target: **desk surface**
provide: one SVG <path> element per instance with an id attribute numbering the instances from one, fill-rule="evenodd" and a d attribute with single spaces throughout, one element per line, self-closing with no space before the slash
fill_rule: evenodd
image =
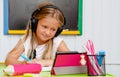
<path id="1" fill-rule="evenodd" d="M 39 73 L 41 74 L 37 74 L 37 77 L 116 77 L 110 74 L 105 75 L 107 76 L 89 76 L 86 74 L 78 74 L 64 75 L 60 75 L 54 76 L 56 75 L 51 75 L 50 72 L 46 71 L 43 72 Z M 3 70 L 7 67 L 3 64 L 0 64 L 0 77 L 14 77 L 12 76 L 5 76 Z M 25 77 L 25 76 L 13 76 L 16 77 Z M 27 75 L 26 77 L 29 77 Z"/>

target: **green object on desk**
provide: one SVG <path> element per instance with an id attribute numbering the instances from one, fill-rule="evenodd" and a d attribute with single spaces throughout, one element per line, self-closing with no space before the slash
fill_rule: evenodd
<path id="1" fill-rule="evenodd" d="M 2 71 L 7 67 L 2 63 L 0 63 L 0 77 L 2 77 L 3 76 L 4 77 L 4 72 Z"/>
<path id="2" fill-rule="evenodd" d="M 106 74 L 106 76 L 89 76 L 86 74 L 76 74 L 62 75 L 51 75 L 50 71 L 43 71 L 45 72 L 41 72 L 40 75 L 39 73 L 40 77 L 116 77 L 110 74 Z M 2 63 L 0 63 L 0 77 L 25 77 L 23 76 L 5 76 L 3 70 L 7 67 Z M 38 76 L 37 75 L 37 77 L 38 77 Z"/>

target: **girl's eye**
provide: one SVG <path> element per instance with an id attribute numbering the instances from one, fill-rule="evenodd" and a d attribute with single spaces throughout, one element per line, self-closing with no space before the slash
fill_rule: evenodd
<path id="1" fill-rule="evenodd" d="M 55 28 L 50 29 L 53 31 L 57 31 L 57 29 Z"/>
<path id="2" fill-rule="evenodd" d="M 47 26 L 42 25 L 43 28 L 47 28 Z"/>
<path id="3" fill-rule="evenodd" d="M 56 31 L 56 29 L 52 29 L 52 31 Z"/>

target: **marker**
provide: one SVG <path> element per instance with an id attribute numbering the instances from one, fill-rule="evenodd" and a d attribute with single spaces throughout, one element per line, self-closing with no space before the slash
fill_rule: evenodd
<path id="1" fill-rule="evenodd" d="M 100 51 L 96 54 L 98 54 L 97 58 L 99 66 L 100 65 L 101 66 L 105 56 L 105 51 L 103 50 Z"/>
<path id="2" fill-rule="evenodd" d="M 33 61 L 31 60 L 27 57 L 25 55 L 21 54 L 20 56 L 25 60 L 31 62 Z"/>

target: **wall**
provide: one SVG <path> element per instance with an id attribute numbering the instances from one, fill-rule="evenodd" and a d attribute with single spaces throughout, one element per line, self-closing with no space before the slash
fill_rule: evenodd
<path id="1" fill-rule="evenodd" d="M 86 40 L 89 39 L 93 40 L 94 44 L 95 42 L 95 47 L 96 51 L 103 50 L 107 51 L 106 52 L 106 67 L 107 73 L 109 73 L 113 74 L 117 77 L 119 77 L 120 75 L 120 73 L 118 72 L 120 69 L 120 63 L 119 58 L 120 50 L 119 45 L 120 47 L 120 34 L 119 36 L 120 30 L 120 4 L 119 6 L 120 0 L 83 0 L 83 34 L 82 36 L 74 35 L 69 35 L 65 36 L 63 35 L 59 36 L 62 37 L 64 39 L 68 46 L 71 50 L 76 50 L 81 51 L 82 49 L 81 45 L 85 44 Z M 0 35 L 0 62 L 3 62 L 5 58 L 7 53 L 11 50 L 21 36 L 22 35 L 4 35 L 3 32 L 3 0 L 0 0 Z"/>

